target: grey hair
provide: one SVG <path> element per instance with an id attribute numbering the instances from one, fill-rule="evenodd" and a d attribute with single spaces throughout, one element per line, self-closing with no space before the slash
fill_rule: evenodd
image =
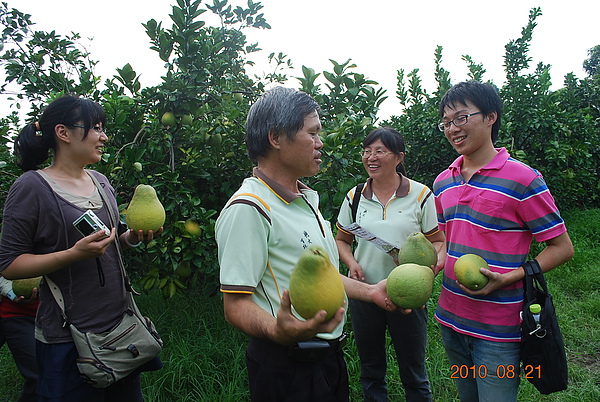
<path id="1" fill-rule="evenodd" d="M 301 91 L 281 86 L 277 86 L 267 91 L 250 107 L 246 122 L 246 135 L 245 139 L 249 158 L 256 162 L 259 157 L 266 157 L 268 150 L 272 148 L 269 141 L 269 133 L 274 132 L 284 136 L 291 141 L 294 137 L 303 127 L 305 117 L 315 111 L 319 110 L 318 103 L 309 95 Z"/>

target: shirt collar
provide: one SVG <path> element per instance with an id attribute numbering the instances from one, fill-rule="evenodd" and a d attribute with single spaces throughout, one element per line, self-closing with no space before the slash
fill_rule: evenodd
<path id="1" fill-rule="evenodd" d="M 260 180 L 274 193 L 281 199 L 286 203 L 290 203 L 294 200 L 302 196 L 289 190 L 269 177 L 257 167 L 253 167 L 253 176 Z M 298 185 L 298 189 L 302 192 L 304 190 L 310 190 L 310 188 L 300 181 L 297 181 Z"/>
<path id="2" fill-rule="evenodd" d="M 408 195 L 410 191 L 410 183 L 407 177 L 403 176 L 403 175 L 399 173 L 397 174 L 401 177 L 401 181 L 396 191 L 395 195 L 397 198 L 404 197 Z M 372 200 L 373 196 L 372 182 L 373 180 L 372 178 L 368 178 L 364 189 L 362 195 L 367 199 Z"/>
<path id="3" fill-rule="evenodd" d="M 504 146 L 500 148 L 496 148 L 497 153 L 491 161 L 485 166 L 480 170 L 500 170 L 506 163 L 510 156 L 510 155 Z M 461 155 L 455 159 L 453 163 L 449 167 L 449 169 L 455 171 L 460 171 L 465 156 Z"/>

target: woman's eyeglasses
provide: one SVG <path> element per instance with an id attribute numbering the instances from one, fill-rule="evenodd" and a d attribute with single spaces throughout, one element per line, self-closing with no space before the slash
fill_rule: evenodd
<path id="1" fill-rule="evenodd" d="M 359 152 L 362 158 L 368 158 L 372 155 L 374 155 L 378 157 L 378 158 L 388 154 L 392 154 L 393 152 L 379 150 L 373 151 L 365 149 Z"/>
<path id="2" fill-rule="evenodd" d="M 105 127 L 99 126 L 93 126 L 88 129 L 92 129 L 94 130 L 99 134 L 106 134 L 106 130 Z M 83 128 L 85 129 L 86 127 L 82 125 L 73 124 L 71 127 Z"/>

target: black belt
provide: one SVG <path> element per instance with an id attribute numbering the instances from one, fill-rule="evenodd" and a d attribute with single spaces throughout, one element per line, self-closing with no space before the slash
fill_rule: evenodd
<path id="1" fill-rule="evenodd" d="M 298 342 L 296 345 L 289 347 L 288 354 L 292 359 L 303 362 L 315 362 L 331 356 L 341 351 L 347 340 L 347 336 L 344 332 L 340 337 L 332 340 L 327 340 L 319 338 L 311 338 L 310 340 Z"/>

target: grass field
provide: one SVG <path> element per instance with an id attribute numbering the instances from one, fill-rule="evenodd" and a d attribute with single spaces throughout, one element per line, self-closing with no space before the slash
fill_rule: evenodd
<path id="1" fill-rule="evenodd" d="M 138 303 L 143 312 L 152 317 L 165 341 L 165 347 L 161 356 L 165 366 L 161 371 L 143 374 L 143 387 L 146 400 L 163 402 L 184 401 L 228 401 L 235 402 L 249 400 L 244 355 L 247 337 L 230 326 L 224 321 L 220 296 L 207 297 L 191 289 L 186 295 L 178 295 L 170 300 L 165 300 L 156 292 L 138 297 Z M 518 400 L 526 402 L 595 402 L 600 400 L 600 237 L 596 227 L 600 221 L 600 210 L 566 212 L 565 217 L 575 247 L 575 256 L 571 261 L 546 275 L 550 290 L 553 295 L 566 347 L 569 364 L 570 384 L 567 390 L 547 396 L 540 395 L 528 381 L 521 381 Z M 456 387 L 450 377 L 450 369 L 442 345 L 437 324 L 431 317 L 428 338 L 428 370 L 435 401 L 457 401 Z M 16 400 L 22 381 L 6 346 L 0 349 L 0 402 Z M 351 332 L 349 327 L 350 340 L 345 349 L 350 378 L 352 401 L 362 401 L 359 377 L 359 363 Z M 388 382 L 391 401 L 403 401 L 404 395 L 390 346 L 388 370 Z M 430 316 L 432 316 L 436 300 L 430 299 Z M 436 278 L 435 296 L 439 293 L 440 278 Z"/>

